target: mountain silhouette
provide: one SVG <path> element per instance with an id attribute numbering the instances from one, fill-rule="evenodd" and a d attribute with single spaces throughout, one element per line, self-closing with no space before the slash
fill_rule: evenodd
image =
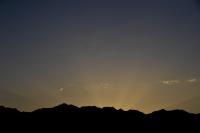
<path id="1" fill-rule="evenodd" d="M 39 109 L 32 112 L 34 113 L 71 113 L 69 112 L 73 113 L 79 109 L 79 108 L 73 105 L 69 105 L 64 103 L 63 104 L 56 106 L 52 108 L 47 108 Z"/>
<path id="2" fill-rule="evenodd" d="M 20 112 L 16 109 L 14 108 L 9 108 L 2 106 L 0 106 L 0 114 L 5 114 L 3 115 L 8 114 L 15 114 Z"/>
<path id="3" fill-rule="evenodd" d="M 112 132 L 121 130 L 126 131 L 163 131 L 161 132 L 174 130 L 183 131 L 196 131 L 200 129 L 200 114 L 195 114 L 187 112 L 183 110 L 174 110 L 168 111 L 163 109 L 153 112 L 149 114 L 145 114 L 139 111 L 135 110 L 131 110 L 125 111 L 121 109 L 116 109 L 112 107 L 107 107 L 99 108 L 95 106 L 91 106 L 77 107 L 76 106 L 63 103 L 63 104 L 50 108 L 43 108 L 30 112 L 22 112 L 17 110 L 17 109 L 0 106 L 0 119 L 1 123 L 0 123 L 2 127 L 9 126 L 20 125 L 24 128 L 37 129 L 38 127 L 47 130 L 45 131 L 50 131 L 56 128 L 58 130 L 68 130 L 66 131 L 73 130 L 73 132 L 80 130 L 90 132 L 97 132 L 93 129 L 104 132 L 105 131 L 110 131 Z"/>

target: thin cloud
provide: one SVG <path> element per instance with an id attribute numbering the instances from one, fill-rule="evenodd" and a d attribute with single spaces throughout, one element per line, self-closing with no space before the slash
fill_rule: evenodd
<path id="1" fill-rule="evenodd" d="M 190 79 L 186 81 L 192 83 L 197 82 L 197 79 L 196 78 L 192 78 L 194 79 Z"/>
<path id="2" fill-rule="evenodd" d="M 180 81 L 178 80 L 165 80 L 160 82 L 163 84 L 168 85 L 174 85 L 180 83 Z"/>
<path id="3" fill-rule="evenodd" d="M 186 82 L 184 83 L 194 83 L 198 82 L 198 79 L 196 78 L 193 78 L 189 79 L 180 81 L 182 80 L 165 80 L 161 81 L 162 84 L 169 85 L 173 85 L 178 84 L 182 82 L 182 83 Z"/>

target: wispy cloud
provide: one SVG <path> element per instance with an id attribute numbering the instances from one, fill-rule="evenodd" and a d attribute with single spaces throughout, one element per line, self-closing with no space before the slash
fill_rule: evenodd
<path id="1" fill-rule="evenodd" d="M 162 84 L 169 85 L 173 85 L 181 83 L 195 83 L 199 81 L 199 79 L 197 78 L 190 78 L 192 79 L 180 80 L 165 80 L 161 81 Z"/>
<path id="2" fill-rule="evenodd" d="M 180 81 L 178 80 L 165 80 L 161 81 L 162 84 L 169 85 L 174 85 L 180 83 Z"/>
<path id="3" fill-rule="evenodd" d="M 197 82 L 197 79 L 195 78 L 191 79 L 189 79 L 186 81 L 192 83 Z"/>

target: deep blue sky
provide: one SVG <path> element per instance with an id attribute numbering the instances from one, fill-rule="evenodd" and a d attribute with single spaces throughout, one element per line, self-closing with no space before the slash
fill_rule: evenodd
<path id="1" fill-rule="evenodd" d="M 194 112 L 200 112 L 200 74 L 199 70 L 200 66 L 200 2 L 197 0 L 53 0 L 0 0 L 0 104 L 3 105 L 16 107 L 22 110 L 31 110 L 39 107 L 50 106 L 64 102 L 80 105 L 113 106 L 119 108 L 129 109 L 132 108 L 147 112 L 163 108 L 171 109 L 179 108 Z"/>

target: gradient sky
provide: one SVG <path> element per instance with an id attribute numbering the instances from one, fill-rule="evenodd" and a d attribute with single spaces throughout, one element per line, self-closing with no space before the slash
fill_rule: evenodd
<path id="1" fill-rule="evenodd" d="M 191 112 L 200 112 L 200 5 L 200 1 L 196 0 L 53 0 L 0 0 L 0 105 L 15 107 L 21 110 L 29 111 L 41 107 L 47 107 L 56 105 L 64 102 L 80 106 L 92 105 L 99 106 L 113 106 L 117 108 L 130 109 L 135 109 L 146 112 L 162 109 L 184 109 Z"/>

